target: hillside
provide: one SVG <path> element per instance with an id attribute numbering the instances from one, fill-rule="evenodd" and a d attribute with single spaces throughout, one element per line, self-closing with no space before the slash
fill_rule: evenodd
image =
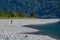
<path id="1" fill-rule="evenodd" d="M 37 17 L 40 18 L 60 18 L 60 0 L 0 0 L 0 11 L 6 12 L 22 12 L 27 15 L 29 16 L 31 13 L 36 13 Z M 11 14 L 12 14 L 13 13 L 11 13 Z"/>

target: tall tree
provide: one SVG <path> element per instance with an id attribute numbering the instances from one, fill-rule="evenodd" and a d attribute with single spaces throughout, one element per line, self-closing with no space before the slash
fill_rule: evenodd
<path id="1" fill-rule="evenodd" d="M 5 16 L 6 18 L 10 18 L 11 17 L 10 14 L 12 13 L 8 12 L 5 12 Z"/>
<path id="2" fill-rule="evenodd" d="M 25 17 L 25 14 L 22 12 L 18 12 L 20 18 L 21 17 Z"/>
<path id="3" fill-rule="evenodd" d="M 19 16 L 18 12 L 12 12 L 11 15 L 11 17 L 19 17 Z"/>
<path id="4" fill-rule="evenodd" d="M 0 17 L 2 17 L 2 12 L 0 10 Z"/>
<path id="5" fill-rule="evenodd" d="M 0 17 L 4 17 L 5 16 L 5 12 L 1 11 L 0 12 Z"/>
<path id="6" fill-rule="evenodd" d="M 31 15 L 31 17 L 36 17 L 38 15 L 36 13 L 32 12 Z"/>

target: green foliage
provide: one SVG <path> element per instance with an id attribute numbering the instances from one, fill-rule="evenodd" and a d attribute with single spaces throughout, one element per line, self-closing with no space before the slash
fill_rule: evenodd
<path id="1" fill-rule="evenodd" d="M 4 11 L 3 13 L 2 11 L 0 14 L 0 17 L 4 17 L 5 15 Z"/>
<path id="2" fill-rule="evenodd" d="M 10 18 L 10 12 L 5 12 L 5 16 L 6 18 Z"/>
<path id="3" fill-rule="evenodd" d="M 24 13 L 20 12 L 18 12 L 20 18 L 21 17 L 26 17 Z"/>
<path id="4" fill-rule="evenodd" d="M 0 17 L 2 17 L 2 12 L 0 12 Z"/>
<path id="5" fill-rule="evenodd" d="M 25 17 L 23 18 L 27 17 L 28 18 L 28 16 L 26 16 L 26 14 L 22 12 L 0 12 L 0 18 L 10 18 L 15 17 L 13 18 L 18 18 Z M 30 16 L 34 18 L 36 17 L 36 13 L 31 13 L 31 15 Z"/>
<path id="6" fill-rule="evenodd" d="M 18 16 L 17 12 L 11 12 L 13 13 L 9 16 L 14 17 L 18 17 Z"/>
<path id="7" fill-rule="evenodd" d="M 37 14 L 33 12 L 32 14 L 31 12 L 31 17 L 36 17 L 37 15 Z"/>

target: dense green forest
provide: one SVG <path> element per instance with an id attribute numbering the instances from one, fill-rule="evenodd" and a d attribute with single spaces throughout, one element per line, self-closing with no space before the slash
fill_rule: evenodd
<path id="1" fill-rule="evenodd" d="M 24 14 L 26 13 L 20 12 L 0 12 L 0 18 L 36 18 L 37 14 L 36 16 L 36 12 L 35 14 L 34 12 L 29 15 Z"/>

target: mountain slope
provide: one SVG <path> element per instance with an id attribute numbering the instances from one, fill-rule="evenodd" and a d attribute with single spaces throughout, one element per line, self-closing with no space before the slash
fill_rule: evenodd
<path id="1" fill-rule="evenodd" d="M 0 0 L 0 11 L 4 11 L 7 12 L 5 11 L 16 12 L 23 12 L 28 15 L 28 14 L 33 13 L 31 12 L 37 13 L 38 16 L 36 17 L 40 18 L 60 18 L 60 0 Z M 50 16 L 49 17 L 49 15 L 50 15 Z M 44 17 L 42 17 L 42 16 L 43 16 Z"/>

